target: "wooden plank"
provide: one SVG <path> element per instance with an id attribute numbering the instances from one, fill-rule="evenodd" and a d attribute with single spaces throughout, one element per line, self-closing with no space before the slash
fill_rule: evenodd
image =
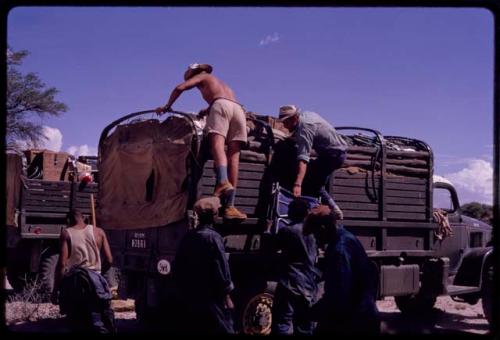
<path id="1" fill-rule="evenodd" d="M 238 179 L 257 180 L 261 180 L 263 176 L 264 173 L 259 172 L 243 171 L 239 171 L 238 175 Z M 216 177 L 215 173 L 211 170 L 207 171 L 206 173 L 205 170 L 202 176 L 205 178 L 214 178 Z"/>
<path id="2" fill-rule="evenodd" d="M 426 169 L 415 168 L 403 166 L 396 165 L 392 165 L 388 164 L 386 167 L 387 171 L 391 171 L 397 173 L 411 174 L 423 176 L 428 175 L 429 171 Z"/>
<path id="3" fill-rule="evenodd" d="M 23 196 L 25 199 L 32 200 L 40 200 L 61 201 L 69 201 L 71 196 L 67 195 L 48 195 L 41 193 L 26 192 Z"/>
<path id="4" fill-rule="evenodd" d="M 333 184 L 333 186 L 337 186 L 356 187 L 367 187 L 371 189 L 373 189 L 373 183 L 372 181 L 369 177 L 368 180 L 364 179 L 348 179 L 336 178 L 332 180 Z M 375 183 L 376 188 L 380 187 L 379 186 L 379 182 L 377 180 Z"/>
<path id="5" fill-rule="evenodd" d="M 349 210 L 345 210 L 343 209 L 344 218 L 378 218 L 378 212 L 372 211 L 367 211 Z"/>
<path id="6" fill-rule="evenodd" d="M 349 174 L 347 171 L 338 169 L 340 170 L 335 171 L 332 179 L 336 184 L 338 180 L 340 183 L 345 182 L 352 180 L 365 181 L 369 181 L 371 184 L 373 179 L 371 173 L 365 173 Z M 386 177 L 386 183 L 395 183 L 418 184 L 427 185 L 427 179 L 425 178 L 410 176 L 397 176 L 389 173 Z M 377 184 L 380 180 L 380 175 L 376 173 L 375 178 Z"/>
<path id="7" fill-rule="evenodd" d="M 43 193 L 49 195 L 59 195 L 63 194 L 64 195 L 70 195 L 71 191 L 72 190 L 63 190 L 55 188 L 46 189 L 42 188 L 36 188 L 32 187 L 27 189 L 23 187 L 23 192 L 30 192 L 38 194 Z"/>
<path id="8" fill-rule="evenodd" d="M 386 207 L 386 211 L 389 212 L 416 212 L 425 214 L 426 210 L 426 206 L 420 205 L 401 205 L 387 204 Z"/>
<path id="9" fill-rule="evenodd" d="M 351 160 L 367 160 L 372 161 L 374 157 L 374 155 L 359 154 L 353 153 L 347 153 L 346 159 Z"/>
<path id="10" fill-rule="evenodd" d="M 372 178 L 372 174 L 371 172 L 367 172 L 349 173 L 347 170 L 343 169 L 339 169 L 333 172 L 333 178 L 337 179 L 364 179 L 368 177 L 370 179 Z M 374 176 L 378 180 L 380 177 L 379 173 Z"/>
<path id="11" fill-rule="evenodd" d="M 360 153 L 371 154 L 375 154 L 377 149 L 375 147 L 371 147 L 353 146 L 349 146 L 347 150 L 347 153 Z"/>
<path id="12" fill-rule="evenodd" d="M 406 176 L 393 176 L 390 175 L 386 176 L 386 183 L 401 183 L 416 184 L 420 184 L 427 185 L 427 179 L 425 178 L 414 177 Z"/>
<path id="13" fill-rule="evenodd" d="M 386 197 L 386 204 L 391 205 L 389 204 L 409 205 L 426 205 L 426 201 L 425 198 L 414 198 L 394 197 Z"/>
<path id="14" fill-rule="evenodd" d="M 261 181 L 249 180 L 238 180 L 237 186 L 238 190 L 240 188 L 246 188 L 257 189 L 261 186 Z M 216 179 L 215 178 L 211 178 L 203 177 L 201 180 L 202 185 L 205 186 L 211 186 L 211 187 L 215 186 Z"/>
<path id="15" fill-rule="evenodd" d="M 250 215 L 254 215 L 255 213 L 255 207 L 247 206 L 240 206 L 236 205 L 237 208 L 244 213 Z"/>
<path id="16" fill-rule="evenodd" d="M 354 166 L 360 166 L 367 167 L 371 169 L 373 168 L 373 166 L 374 162 L 366 160 L 352 160 L 346 159 L 346 161 L 344 162 L 342 167 L 344 168 Z M 380 165 L 379 164 L 377 161 L 375 164 L 375 168 L 378 169 Z"/>
<path id="17" fill-rule="evenodd" d="M 240 188 L 242 189 L 237 189 L 236 193 L 237 197 L 243 197 L 258 198 L 259 196 L 259 190 L 255 189 L 250 189 Z M 202 186 L 201 189 L 201 194 L 207 196 L 211 196 L 213 193 L 214 187 Z"/>
<path id="18" fill-rule="evenodd" d="M 24 207 L 29 206 L 68 206 L 68 208 L 70 204 L 69 200 L 63 201 L 59 201 L 41 200 L 26 200 L 22 203 Z"/>
<path id="19" fill-rule="evenodd" d="M 387 150 L 387 158 L 395 158 L 399 157 L 412 158 L 428 158 L 429 156 L 429 152 L 425 151 L 405 151 Z"/>
<path id="20" fill-rule="evenodd" d="M 236 197 L 235 200 L 235 204 L 238 206 L 243 205 L 256 206 L 258 203 L 259 199 L 257 198 L 240 197 Z"/>
<path id="21" fill-rule="evenodd" d="M 338 194 L 338 193 L 333 195 L 334 200 L 340 202 L 350 202 L 369 203 L 375 203 L 365 194 L 361 195 L 347 194 Z"/>
<path id="22" fill-rule="evenodd" d="M 428 161 L 421 160 L 417 159 L 392 159 L 388 158 L 386 161 L 387 164 L 404 165 L 411 167 L 428 168 L 429 164 Z"/>
<path id="23" fill-rule="evenodd" d="M 266 167 L 264 164 L 252 163 L 244 162 L 240 162 L 239 165 L 239 169 L 240 171 L 244 171 L 263 172 L 264 171 Z M 208 160 L 205 164 L 205 168 L 207 167 L 211 169 L 213 169 L 213 160 Z"/>
<path id="24" fill-rule="evenodd" d="M 331 191 L 332 191 L 333 195 L 339 194 L 362 195 L 367 195 L 367 192 L 371 194 L 373 194 L 373 190 L 372 188 L 358 187 L 352 187 L 336 186 L 334 185 Z"/>
<path id="25" fill-rule="evenodd" d="M 26 180 L 25 182 L 29 188 L 33 187 L 34 188 L 56 189 L 70 190 L 71 185 L 70 182 L 62 181 L 54 181 L 32 180 Z"/>
<path id="26" fill-rule="evenodd" d="M 411 191 L 391 190 L 387 189 L 389 190 L 386 190 L 386 197 L 399 197 L 412 198 L 416 198 L 425 199 L 426 197 L 426 193 L 424 192 Z"/>
<path id="27" fill-rule="evenodd" d="M 359 210 L 374 211 L 378 211 L 379 205 L 375 203 L 368 203 L 348 202 L 341 202 L 340 200 L 336 200 L 337 204 L 338 203 L 342 210 L 346 209 L 347 210 Z"/>
<path id="28" fill-rule="evenodd" d="M 27 211 L 38 211 L 57 212 L 69 212 L 69 206 L 67 207 L 63 207 L 43 206 L 26 206 L 23 208 Z"/>
<path id="29" fill-rule="evenodd" d="M 349 179 L 354 178 L 363 179 L 367 178 L 367 177 L 371 179 L 373 175 L 371 171 L 367 172 L 360 172 L 352 173 L 348 171 L 344 168 L 340 168 L 342 169 L 338 169 L 333 172 L 333 177 L 336 178 L 342 178 Z M 380 178 L 380 172 L 376 172 L 375 174 L 375 178 L 378 179 Z"/>
<path id="30" fill-rule="evenodd" d="M 425 214 L 413 213 L 392 212 L 391 212 L 387 212 L 386 215 L 388 219 L 392 219 L 411 220 L 423 220 L 427 219 Z"/>
<path id="31" fill-rule="evenodd" d="M 389 182 L 385 185 L 386 189 L 400 190 L 405 191 L 412 191 L 425 192 L 427 188 L 428 187 L 424 184 L 417 184 L 397 183 Z"/>

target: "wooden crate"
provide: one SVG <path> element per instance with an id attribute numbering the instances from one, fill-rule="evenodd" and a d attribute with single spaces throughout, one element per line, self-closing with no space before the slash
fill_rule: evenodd
<path id="1" fill-rule="evenodd" d="M 69 180 L 69 168 L 68 164 L 69 154 L 65 152 L 56 152 L 44 149 L 32 149 L 24 151 L 29 165 L 33 162 L 39 162 L 41 166 L 43 171 L 43 175 L 42 179 L 52 181 L 58 181 L 62 180 L 65 181 Z"/>

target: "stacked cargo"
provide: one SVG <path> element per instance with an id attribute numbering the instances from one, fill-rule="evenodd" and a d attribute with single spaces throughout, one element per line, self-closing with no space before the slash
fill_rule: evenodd
<path id="1" fill-rule="evenodd" d="M 427 207 L 431 206 L 432 168 L 432 153 L 429 147 L 423 142 L 413 139 L 397 137 L 370 138 L 359 134 L 346 137 L 349 144 L 347 158 L 343 167 L 335 172 L 330 183 L 330 190 L 344 213 L 344 218 L 387 220 L 412 220 L 429 221 L 432 217 L 432 213 Z"/>

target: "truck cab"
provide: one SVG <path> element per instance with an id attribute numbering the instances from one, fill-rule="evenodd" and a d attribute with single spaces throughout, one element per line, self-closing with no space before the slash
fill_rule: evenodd
<path id="1" fill-rule="evenodd" d="M 482 297 L 483 311 L 491 323 L 491 309 L 493 260 L 492 255 L 492 226 L 484 222 L 465 215 L 461 211 L 458 195 L 451 182 L 439 176 L 434 176 L 434 208 L 443 209 L 447 214 L 448 220 L 452 230 L 452 235 L 444 239 L 436 245 L 438 255 L 449 259 L 448 294 L 456 300 L 474 304 Z"/>

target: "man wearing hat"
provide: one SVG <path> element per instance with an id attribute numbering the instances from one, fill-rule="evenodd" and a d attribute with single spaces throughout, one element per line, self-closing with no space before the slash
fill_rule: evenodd
<path id="1" fill-rule="evenodd" d="M 178 291 L 181 304 L 184 308 L 186 324 L 182 329 L 189 333 L 220 334 L 233 333 L 232 311 L 234 307 L 229 294 L 234 289 L 222 237 L 213 228 L 214 219 L 221 205 L 218 197 L 206 197 L 197 201 L 193 207 L 198 220 L 198 227 L 188 232 L 181 241 L 172 268 L 172 275 Z"/>
<path id="2" fill-rule="evenodd" d="M 225 196 L 226 200 L 226 206 L 224 210 L 224 218 L 231 220 L 243 220 L 247 218 L 246 214 L 239 211 L 234 205 L 238 176 L 240 151 L 242 143 L 247 143 L 246 115 L 241 104 L 237 103 L 234 93 L 224 82 L 212 75 L 212 66 L 205 64 L 195 64 L 190 65 L 184 75 L 185 81 L 177 86 L 172 92 L 166 106 L 155 109 L 157 113 L 161 114 L 170 110 L 173 104 L 183 91 L 198 87 L 204 99 L 210 106 L 206 109 L 199 112 L 200 116 L 207 115 L 205 131 L 208 135 L 212 156 L 214 160 L 217 180 L 214 195 L 218 197 Z M 224 149 L 225 143 L 228 147 L 226 155 Z"/>
<path id="3" fill-rule="evenodd" d="M 340 168 L 345 160 L 346 156 L 347 143 L 343 138 L 329 123 L 316 113 L 308 111 L 301 111 L 294 105 L 286 105 L 279 108 L 279 120 L 283 123 L 284 127 L 290 131 L 297 144 L 297 158 L 298 162 L 297 171 L 297 176 L 294 184 L 293 191 L 294 196 L 298 197 L 304 193 L 310 195 L 315 195 L 319 194 L 324 202 L 328 204 L 334 211 L 337 215 L 337 219 L 342 219 L 342 212 L 325 188 L 326 183 L 331 173 L 336 169 Z M 310 155 L 313 147 L 318 155 L 317 159 L 310 162 Z M 303 182 L 309 186 L 303 190 L 302 186 Z"/>

